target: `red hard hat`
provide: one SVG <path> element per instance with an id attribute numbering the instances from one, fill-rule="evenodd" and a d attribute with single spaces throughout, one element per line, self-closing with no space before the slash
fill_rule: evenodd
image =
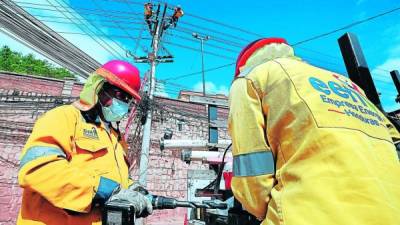
<path id="1" fill-rule="evenodd" d="M 235 73 L 235 77 L 239 76 L 240 71 L 240 67 L 244 66 L 245 65 L 247 61 L 254 52 L 266 45 L 274 43 L 283 43 L 287 44 L 286 40 L 282 38 L 263 38 L 255 41 L 254 41 L 246 46 L 240 53 L 237 59 L 236 64 Z"/>
<path id="2" fill-rule="evenodd" d="M 112 60 L 104 64 L 104 65 L 95 72 L 104 77 L 109 83 L 125 91 L 132 96 L 137 100 L 142 100 L 139 94 L 140 86 L 141 86 L 140 73 L 138 69 L 133 65 L 128 62 L 120 60 Z"/>

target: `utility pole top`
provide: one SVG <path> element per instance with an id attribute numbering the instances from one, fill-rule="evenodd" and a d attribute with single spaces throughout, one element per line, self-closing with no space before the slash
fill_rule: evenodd
<path id="1" fill-rule="evenodd" d="M 204 42 L 210 39 L 210 35 L 209 37 L 208 35 L 202 36 L 197 33 L 192 33 L 192 36 L 197 39 L 200 40 L 201 48 L 202 64 L 202 75 L 203 91 L 203 96 L 206 96 L 205 87 L 205 81 L 204 64 Z"/>
<path id="2" fill-rule="evenodd" d="M 207 35 L 203 36 L 199 35 L 199 34 L 194 32 L 193 34 L 192 32 L 192 36 L 197 39 L 204 41 L 206 41 L 210 39 L 210 36 Z"/>

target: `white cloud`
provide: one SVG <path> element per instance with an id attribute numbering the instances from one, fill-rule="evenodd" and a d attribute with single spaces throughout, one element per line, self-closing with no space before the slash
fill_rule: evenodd
<path id="1" fill-rule="evenodd" d="M 380 65 L 376 66 L 371 72 L 371 73 L 374 78 L 374 79 L 379 80 L 385 82 L 392 82 L 392 80 L 388 71 L 396 70 L 400 70 L 400 57 L 396 57 L 394 58 L 390 58 Z"/>
<path id="2" fill-rule="evenodd" d="M 382 54 L 386 56 L 384 61 L 379 65 L 374 68 L 371 72 L 375 79 L 385 82 L 393 82 L 388 71 L 396 70 L 400 70 L 400 25 L 396 24 L 397 25 L 390 26 L 383 30 L 382 35 L 385 39 L 386 46 Z"/>
<path id="3" fill-rule="evenodd" d="M 397 55 L 398 57 L 400 54 L 400 44 L 398 45 L 393 47 L 389 49 L 389 54 L 395 56 Z"/>
<path id="4" fill-rule="evenodd" d="M 223 85 L 218 86 L 216 85 L 212 82 L 205 82 L 205 87 L 207 95 L 208 94 L 221 94 L 228 95 L 229 93 L 229 89 L 227 86 Z M 199 82 L 195 84 L 193 89 L 196 91 L 202 92 L 203 88 L 203 83 L 201 82 Z"/>
<path id="5" fill-rule="evenodd" d="M 356 3 L 357 7 L 358 6 L 365 2 L 367 0 L 357 0 Z"/>
<path id="6" fill-rule="evenodd" d="M 394 84 L 389 72 L 388 71 L 396 70 L 400 70 L 400 57 L 392 57 L 394 58 L 389 58 L 381 64 L 375 67 L 371 72 L 373 79 L 378 82 L 375 83 L 378 90 L 382 94 L 380 98 L 386 111 L 391 111 L 395 110 L 399 108 L 399 105 L 393 100 L 397 97 L 397 92 L 394 86 Z"/>
<path id="7" fill-rule="evenodd" d="M 395 24 L 388 27 L 382 31 L 382 36 L 384 36 L 390 38 L 390 40 L 400 41 L 400 36 L 399 38 L 400 32 L 400 24 Z"/>
<path id="8" fill-rule="evenodd" d="M 380 98 L 385 111 L 390 112 L 399 109 L 399 104 L 395 102 L 396 96 L 397 96 L 397 92 L 394 87 L 390 87 L 395 85 L 393 85 L 393 84 L 391 85 L 384 85 L 384 87 L 382 87 L 387 89 L 387 91 L 386 92 L 384 88 L 382 91 L 380 91 L 381 95 Z"/>
<path id="9" fill-rule="evenodd" d="M 159 82 L 157 83 L 156 84 L 156 89 L 154 94 L 157 96 L 159 96 L 169 98 L 170 96 L 167 92 L 165 88 L 165 85 L 163 83 Z"/>

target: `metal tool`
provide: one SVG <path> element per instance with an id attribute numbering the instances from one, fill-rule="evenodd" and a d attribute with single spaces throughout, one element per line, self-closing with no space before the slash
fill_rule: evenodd
<path id="1" fill-rule="evenodd" d="M 134 225 L 136 217 L 134 208 L 128 201 L 120 200 L 114 200 L 106 203 L 103 210 L 102 220 L 104 225 Z M 217 200 L 206 200 L 202 202 L 183 201 L 168 197 L 153 195 L 146 195 L 151 201 L 154 209 L 160 210 L 165 209 L 174 209 L 178 207 L 195 208 L 218 209 L 227 209 L 227 203 Z"/>

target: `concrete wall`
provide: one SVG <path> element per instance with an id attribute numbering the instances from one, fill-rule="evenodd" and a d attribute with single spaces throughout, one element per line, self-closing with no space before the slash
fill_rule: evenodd
<path id="1" fill-rule="evenodd" d="M 34 123 L 38 116 L 47 110 L 57 106 L 50 98 L 45 102 L 41 102 L 44 98 L 40 95 L 60 96 L 63 90 L 65 81 L 61 80 L 51 79 L 0 72 L 0 225 L 8 225 L 15 224 L 21 198 L 21 190 L 17 183 L 17 175 L 19 154 L 31 131 Z M 204 105 L 163 98 L 156 98 L 157 106 L 153 118 L 151 142 L 152 146 L 149 157 L 148 180 L 147 188 L 151 193 L 183 199 L 187 199 L 187 169 L 207 169 L 208 167 L 199 163 L 186 164 L 180 160 L 180 151 L 168 150 L 160 151 L 158 140 L 163 136 L 165 129 L 173 130 L 173 139 L 207 139 L 208 127 L 206 109 Z M 185 217 L 186 209 L 157 211 L 146 219 L 147 224 L 182 225 Z M 133 124 L 130 131 L 130 158 L 131 164 L 130 171 L 133 178 L 138 179 L 138 173 L 141 142 L 139 132 L 134 133 L 138 124 Z M 77 97 L 82 87 L 81 83 L 74 83 L 70 92 L 72 97 Z M 227 109 L 219 109 L 218 113 L 222 120 L 227 118 Z M 226 131 L 221 131 L 221 138 L 227 139 Z M 22 96 L 38 96 L 38 99 L 19 97 Z"/>

